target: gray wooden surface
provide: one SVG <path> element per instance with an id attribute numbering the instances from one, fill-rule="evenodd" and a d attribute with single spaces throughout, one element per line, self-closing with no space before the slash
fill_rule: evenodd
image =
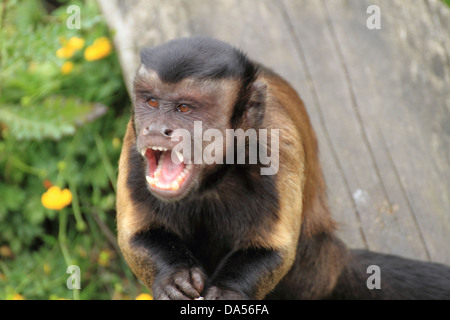
<path id="1" fill-rule="evenodd" d="M 275 70 L 289 81 L 304 100 L 319 139 L 321 160 L 328 185 L 330 203 L 334 216 L 341 226 L 339 234 L 350 247 L 363 248 L 424 260 L 450 263 L 450 10 L 437 0 L 219 0 L 215 1 L 197 0 L 98 0 L 109 25 L 115 33 L 115 41 L 128 87 L 139 62 L 139 51 L 142 47 L 156 45 L 177 37 L 196 35 L 212 36 L 242 48 L 252 58 Z M 366 26 L 368 5 L 377 4 L 381 9 L 381 30 L 369 30 Z"/>

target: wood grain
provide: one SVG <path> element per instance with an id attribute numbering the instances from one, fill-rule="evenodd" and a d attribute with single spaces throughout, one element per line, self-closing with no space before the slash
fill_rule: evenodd
<path id="1" fill-rule="evenodd" d="M 197 35 L 212 36 L 242 48 L 252 58 L 275 70 L 289 81 L 304 100 L 318 136 L 321 153 L 321 160 L 328 186 L 330 205 L 336 219 L 340 224 L 339 234 L 349 246 L 369 249 L 424 260 L 450 263 L 450 91 L 450 10 L 437 0 L 386 0 L 285 0 L 281 1 L 221 0 L 214 1 L 196 0 L 132 0 L 97 0 L 113 33 L 128 89 L 133 75 L 139 64 L 139 50 L 143 47 L 156 45 L 177 37 Z M 370 30 L 366 27 L 367 7 L 374 4 L 381 8 L 381 30 Z"/>

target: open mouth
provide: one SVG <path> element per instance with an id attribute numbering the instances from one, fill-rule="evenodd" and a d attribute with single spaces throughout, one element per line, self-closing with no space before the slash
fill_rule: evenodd
<path id="1" fill-rule="evenodd" d="M 154 189 L 172 192 L 177 192 L 181 190 L 190 176 L 194 165 L 184 163 L 183 155 L 181 153 L 159 146 L 143 148 L 141 151 L 142 156 L 146 158 L 148 163 L 148 167 L 146 171 L 146 179 L 149 186 Z M 175 160 L 173 162 L 172 155 Z"/>

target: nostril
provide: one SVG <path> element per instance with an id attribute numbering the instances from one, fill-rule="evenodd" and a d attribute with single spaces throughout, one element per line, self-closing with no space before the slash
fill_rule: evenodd
<path id="1" fill-rule="evenodd" d="M 172 135 L 173 131 L 174 130 L 168 129 L 163 129 L 162 132 L 163 130 L 163 135 L 168 136 L 166 137 L 170 137 Z"/>
<path id="2" fill-rule="evenodd" d="M 171 137 L 173 133 L 173 130 L 164 125 L 160 125 L 156 123 L 152 123 L 154 124 L 150 124 L 150 126 L 146 127 L 142 130 L 142 134 L 148 136 L 152 135 L 157 136 L 162 135 L 166 137 Z"/>

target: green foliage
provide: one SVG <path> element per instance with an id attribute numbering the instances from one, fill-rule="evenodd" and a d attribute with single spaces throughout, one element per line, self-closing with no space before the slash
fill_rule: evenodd
<path id="1" fill-rule="evenodd" d="M 10 134 L 19 140 L 41 140 L 47 138 L 58 140 L 64 135 L 73 135 L 77 126 L 85 124 L 89 120 L 93 120 L 106 112 L 106 107 L 100 104 L 88 103 L 80 101 L 75 98 L 59 96 L 51 96 L 43 99 L 40 103 L 30 106 L 4 105 L 0 112 L 0 121 L 6 124 Z"/>
<path id="2" fill-rule="evenodd" d="M 46 15 L 39 1 L 29 1 L 9 0 L 7 4 L 4 24 L 1 34 L 2 50 L 1 54 L 0 103 L 2 107 L 0 114 L 0 122 L 9 129 L 9 134 L 18 139 L 39 140 L 46 138 L 58 140 L 65 135 L 74 135 L 76 126 L 94 120 L 103 113 L 96 102 L 109 105 L 124 93 L 119 67 L 111 67 L 117 60 L 116 54 L 112 54 L 99 61 L 86 61 L 83 56 L 83 50 L 97 38 L 108 33 L 106 27 L 98 15 L 94 2 L 70 2 L 83 8 L 82 24 L 80 30 L 69 30 L 66 25 L 67 13 L 64 5 L 56 10 L 50 15 Z M 57 51 L 65 46 L 72 36 L 81 39 L 86 44 L 64 57 L 57 57 Z M 62 69 L 66 62 L 72 66 L 67 74 Z"/>
<path id="3" fill-rule="evenodd" d="M 121 147 L 121 141 L 129 116 L 128 112 L 130 104 L 114 49 L 95 61 L 86 61 L 83 51 L 101 37 L 109 37 L 107 28 L 94 1 L 72 1 L 82 9 L 81 30 L 70 30 L 66 27 L 67 5 L 63 0 L 60 7 L 50 11 L 43 1 L 8 0 L 0 24 L 0 299 L 12 298 L 18 295 L 27 299 L 78 298 L 66 285 L 68 264 L 77 264 L 81 270 L 81 287 L 79 299 L 133 298 L 143 290 L 122 259 L 115 240 L 115 199 L 116 169 Z M 50 185 L 69 189 L 72 195 L 71 205 L 59 211 L 44 208 L 41 198 Z M 67 56 L 57 56 L 57 50 L 66 46 L 72 37 L 84 40 L 83 46 Z M 62 67 L 69 62 L 68 70 Z"/>

